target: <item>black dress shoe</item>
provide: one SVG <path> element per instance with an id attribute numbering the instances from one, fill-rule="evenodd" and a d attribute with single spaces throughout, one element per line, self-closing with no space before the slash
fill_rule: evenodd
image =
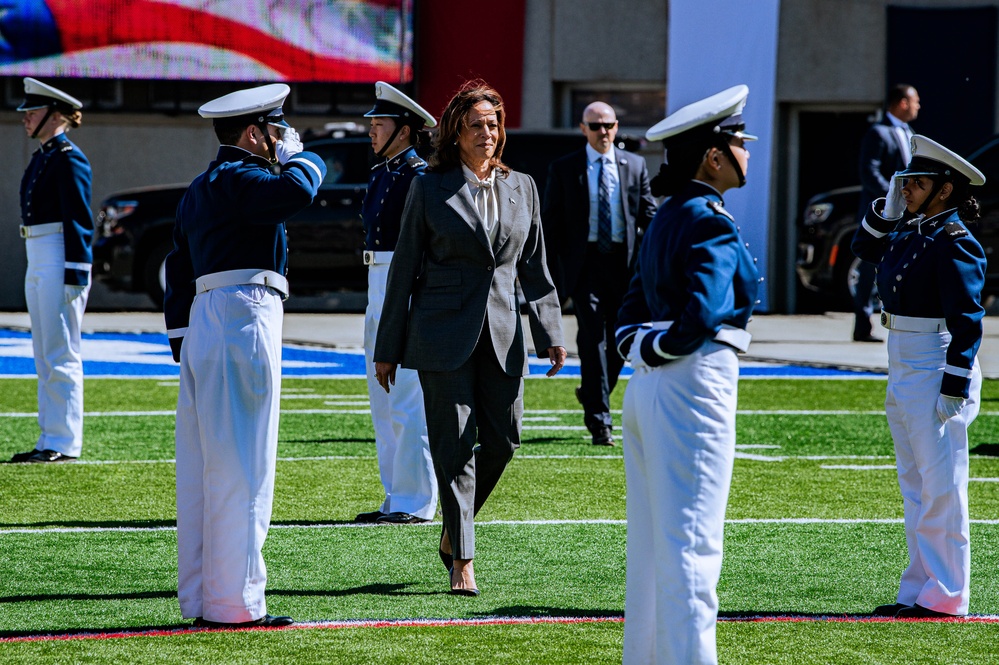
<path id="1" fill-rule="evenodd" d="M 881 605 L 875 608 L 871 613 L 872 616 L 890 617 L 894 617 L 899 610 L 908 608 L 911 606 L 901 603 L 895 603 L 893 604 Z"/>
<path id="2" fill-rule="evenodd" d="M 366 512 L 358 514 L 353 521 L 356 523 L 374 523 L 387 514 L 377 509 L 376 511 Z"/>
<path id="3" fill-rule="evenodd" d="M 864 335 L 859 335 L 855 334 L 853 337 L 853 342 L 874 343 L 881 343 L 883 340 L 874 336 L 870 334 Z"/>
<path id="4" fill-rule="evenodd" d="M 429 522 L 430 520 L 421 518 L 405 512 L 392 512 L 383 515 L 376 520 L 377 523 L 382 524 L 419 524 Z"/>
<path id="5" fill-rule="evenodd" d="M 76 457 L 68 456 L 53 450 L 42 450 L 40 451 L 36 451 L 25 460 L 24 461 L 31 463 L 67 462 L 71 462 L 76 460 Z"/>
<path id="6" fill-rule="evenodd" d="M 29 458 L 39 452 L 36 448 L 28 451 L 20 453 L 15 454 L 10 458 L 10 463 L 20 463 L 27 462 Z"/>
<path id="7" fill-rule="evenodd" d="M 895 614 L 896 618 L 955 618 L 959 615 L 950 614 L 936 611 L 916 604 L 910 607 L 904 607 Z"/>
<path id="8" fill-rule="evenodd" d="M 295 621 L 289 616 L 273 616 L 268 614 L 253 621 L 231 623 L 210 621 L 200 617 L 196 618 L 193 623 L 193 627 L 232 629 L 256 627 L 280 627 L 292 625 Z"/>
<path id="9" fill-rule="evenodd" d="M 607 426 L 593 428 L 591 431 L 592 437 L 592 444 L 602 446 L 615 446 L 611 428 Z"/>

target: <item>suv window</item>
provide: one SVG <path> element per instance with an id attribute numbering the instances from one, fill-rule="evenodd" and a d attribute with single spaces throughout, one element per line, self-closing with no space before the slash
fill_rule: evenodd
<path id="1" fill-rule="evenodd" d="M 978 200 L 999 198 L 999 150 L 999 139 L 993 139 L 974 153 L 969 159 L 975 166 L 986 175 L 986 183 L 980 188 L 972 188 L 972 193 Z"/>
<path id="2" fill-rule="evenodd" d="M 366 186 L 369 176 L 369 165 L 368 154 L 370 150 L 370 139 L 351 139 L 323 140 L 308 144 L 307 149 L 319 155 L 325 161 L 327 172 L 322 188 L 341 186 Z"/>

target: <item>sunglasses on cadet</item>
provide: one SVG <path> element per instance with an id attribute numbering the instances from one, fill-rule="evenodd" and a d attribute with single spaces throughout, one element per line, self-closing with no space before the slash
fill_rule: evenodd
<path id="1" fill-rule="evenodd" d="M 600 122 L 590 122 L 586 123 L 591 131 L 598 131 L 602 128 L 608 131 L 612 130 L 617 124 L 616 120 L 615 122 L 602 123 Z"/>

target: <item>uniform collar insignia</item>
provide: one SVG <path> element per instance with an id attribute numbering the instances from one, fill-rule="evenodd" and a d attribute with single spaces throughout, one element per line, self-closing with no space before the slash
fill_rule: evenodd
<path id="1" fill-rule="evenodd" d="M 716 201 L 712 199 L 708 199 L 707 202 L 708 207 L 712 209 L 715 213 L 726 217 L 734 222 L 734 218 L 723 206 L 721 202 Z"/>

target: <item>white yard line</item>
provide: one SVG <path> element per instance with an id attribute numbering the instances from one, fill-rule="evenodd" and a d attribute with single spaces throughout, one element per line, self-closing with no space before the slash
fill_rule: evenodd
<path id="1" fill-rule="evenodd" d="M 739 410 L 737 415 L 774 415 L 797 416 L 851 415 L 884 416 L 884 411 L 815 410 Z M 85 412 L 85 417 L 130 417 L 171 416 L 175 415 L 175 410 L 159 410 L 155 411 L 129 411 Z M 359 415 L 370 414 L 370 409 L 282 409 L 281 414 L 344 415 Z M 579 410 L 525 410 L 524 414 L 555 415 L 578 415 L 583 413 Z M 0 412 L 0 418 L 37 418 L 38 412 Z M 354 396 L 297 396 L 284 396 L 283 399 L 315 399 L 319 401 L 331 398 L 350 399 Z M 338 401 L 326 405 L 359 406 L 368 405 L 367 401 L 344 402 Z M 979 417 L 999 416 L 999 411 L 979 412 Z M 568 430 L 585 429 L 584 427 L 567 425 L 559 428 Z M 612 414 L 621 414 L 621 410 L 612 410 Z"/>
<path id="2" fill-rule="evenodd" d="M 892 525 L 905 523 L 901 518 L 743 518 L 741 519 L 727 519 L 725 524 L 732 525 Z M 175 526 L 151 526 L 149 527 L 69 527 L 38 529 L 24 528 L 0 529 L 0 536 L 24 534 L 45 535 L 54 534 L 99 533 L 125 533 L 175 531 Z M 626 525 L 626 520 L 604 519 L 570 520 L 497 520 L 476 522 L 477 526 L 556 526 L 579 525 Z M 270 530 L 305 530 L 371 528 L 391 528 L 384 525 L 362 524 L 346 522 L 331 524 L 271 524 Z M 988 525 L 999 525 L 999 519 L 971 519 L 971 524 Z M 439 526 L 440 522 L 436 521 L 412 526 L 435 527 Z"/>

